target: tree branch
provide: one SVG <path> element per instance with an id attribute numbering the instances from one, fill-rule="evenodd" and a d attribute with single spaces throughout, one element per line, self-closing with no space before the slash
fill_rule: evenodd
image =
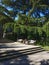
<path id="1" fill-rule="evenodd" d="M 32 9 L 28 12 L 28 16 L 32 16 L 31 15 L 34 10 L 36 6 L 39 2 L 40 0 L 36 1 L 35 0 L 33 4 L 32 2 Z"/>

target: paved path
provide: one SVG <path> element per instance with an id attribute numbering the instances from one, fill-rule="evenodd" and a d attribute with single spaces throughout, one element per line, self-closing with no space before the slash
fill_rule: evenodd
<path id="1" fill-rule="evenodd" d="M 25 55 L 17 58 L 15 57 L 14 59 L 7 60 L 0 62 L 0 65 L 49 65 L 49 51 L 43 51 L 44 52 L 36 53 L 37 54 Z M 24 48 L 31 48 L 31 47 L 36 47 L 31 45 L 25 45 L 25 44 L 21 44 L 17 42 L 17 43 L 16 42 L 15 43 L 4 43 L 2 44 L 0 43 L 0 45 L 2 48 L 0 48 L 0 52 L 2 51 L 3 52 L 7 50 L 10 50 L 10 49 L 13 50 L 14 49 L 14 50 L 20 50 L 20 49 L 24 49 Z M 10 47 L 12 47 L 11 49 Z M 4 44 L 4 45 L 3 45 Z M 12 46 L 11 45 L 12 45 Z M 8 48 L 7 48 L 8 47 Z"/>
<path id="2" fill-rule="evenodd" d="M 12 43 L 0 43 L 0 52 L 4 52 L 8 50 L 19 50 L 31 48 L 38 47 L 40 46 L 31 45 L 27 45 L 22 43 L 16 42 Z"/>
<path id="3" fill-rule="evenodd" d="M 38 53 L 30 55 L 21 56 L 21 57 L 9 60 L 1 62 L 0 61 L 0 65 L 49 65 L 49 52 L 41 52 L 39 53 Z"/>

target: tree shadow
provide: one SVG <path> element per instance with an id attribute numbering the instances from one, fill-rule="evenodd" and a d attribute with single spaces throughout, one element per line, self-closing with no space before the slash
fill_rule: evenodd
<path id="1" fill-rule="evenodd" d="M 29 60 L 31 59 L 29 58 L 27 53 L 27 55 L 24 55 L 22 52 L 13 50 L 11 51 L 7 51 L 4 53 L 0 53 L 0 65 L 36 65 L 34 63 L 34 57 L 33 60 Z M 40 65 L 49 65 L 49 59 L 45 60 L 41 60 L 40 63 L 39 61 Z M 30 64 L 30 63 L 31 63 L 32 64 Z"/>
<path id="2" fill-rule="evenodd" d="M 4 53 L 7 54 L 8 57 L 6 58 L 6 57 L 3 57 L 3 59 L 2 60 L 0 59 L 0 65 L 30 65 L 30 62 L 33 62 L 29 60 L 28 55 L 23 55 L 23 53 L 21 53 L 19 51 L 14 51 L 14 50 L 12 51 Z M 12 54 L 12 56 L 10 56 Z M 32 65 L 34 65 L 33 63 Z M 9 54 L 9 55 L 8 55 Z M 0 57 L 1 58 L 1 57 Z"/>
<path id="3" fill-rule="evenodd" d="M 14 41 L 7 39 L 5 39 L 1 38 L 0 41 L 0 48 L 16 48 L 8 45 L 15 42 Z"/>
<path id="4" fill-rule="evenodd" d="M 49 59 L 45 60 L 40 61 L 41 65 L 49 65 Z"/>
<path id="5" fill-rule="evenodd" d="M 7 48 L 22 48 L 26 46 L 16 46 L 14 43 L 12 47 L 12 45 L 8 45 L 8 42 L 7 44 L 1 43 L 0 44 L 0 49 Z M 10 42 L 10 44 L 11 44 L 11 43 Z"/>
<path id="6" fill-rule="evenodd" d="M 0 39 L 0 43 L 13 43 L 15 41 L 11 40 L 2 38 Z"/>

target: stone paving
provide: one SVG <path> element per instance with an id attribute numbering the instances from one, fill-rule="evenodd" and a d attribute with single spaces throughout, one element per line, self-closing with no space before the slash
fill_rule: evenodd
<path id="1" fill-rule="evenodd" d="M 48 51 L 44 52 L 46 51 L 38 53 L 35 54 L 27 55 L 26 55 L 13 59 L 2 61 L 4 62 L 0 62 L 0 65 L 49 65 L 49 52 Z"/>
<path id="2" fill-rule="evenodd" d="M 29 55 L 25 55 L 17 58 L 15 57 L 14 59 L 6 60 L 5 60 L 1 62 L 0 60 L 0 65 L 49 65 L 49 51 L 45 51 L 41 52 Z M 22 43 L 21 45 L 19 44 L 21 48 L 23 48 L 25 47 L 25 43 L 24 46 Z M 26 44 L 26 48 L 30 48 L 29 47 L 29 46 L 32 47 L 32 45 L 30 45 L 27 47 L 27 46 Z M 8 43 L 9 47 L 11 44 Z M 22 46 L 23 47 L 21 47 L 21 46 Z M 34 47 L 34 46 L 33 45 L 33 47 Z M 1 49 L 0 48 L 0 50 L 1 50 Z"/>
<path id="3" fill-rule="evenodd" d="M 12 43 L 0 43 L 0 52 L 4 52 L 8 50 L 19 50 L 31 48 L 38 47 L 40 46 L 31 45 L 27 45 L 22 43 L 16 42 Z"/>

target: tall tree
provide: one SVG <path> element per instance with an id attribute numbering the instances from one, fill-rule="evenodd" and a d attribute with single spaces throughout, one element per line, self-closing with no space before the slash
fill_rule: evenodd
<path id="1" fill-rule="evenodd" d="M 14 21 L 18 14 L 19 18 L 20 16 L 21 18 L 22 19 L 26 22 L 30 22 L 31 17 L 32 18 L 36 18 L 35 19 L 39 18 L 43 16 L 48 20 L 49 16 L 49 0 L 0 0 L 0 16 L 2 14 L 4 16 L 9 18 Z"/>
<path id="2" fill-rule="evenodd" d="M 2 5 L 2 7 L 4 8 L 1 8 L 5 10 L 1 13 L 5 13 L 3 14 L 7 13 L 7 15 L 12 17 L 14 20 L 17 15 L 18 14 L 23 17 L 23 16 L 26 17 L 24 16 L 31 17 L 37 17 L 35 18 L 40 17 L 42 16 L 40 15 L 44 15 L 48 17 L 49 15 L 49 0 L 9 0 L 11 1 L 7 0 L 1 0 L 1 2 L 0 9 Z M 3 7 L 3 6 L 4 6 L 5 7 Z"/>

